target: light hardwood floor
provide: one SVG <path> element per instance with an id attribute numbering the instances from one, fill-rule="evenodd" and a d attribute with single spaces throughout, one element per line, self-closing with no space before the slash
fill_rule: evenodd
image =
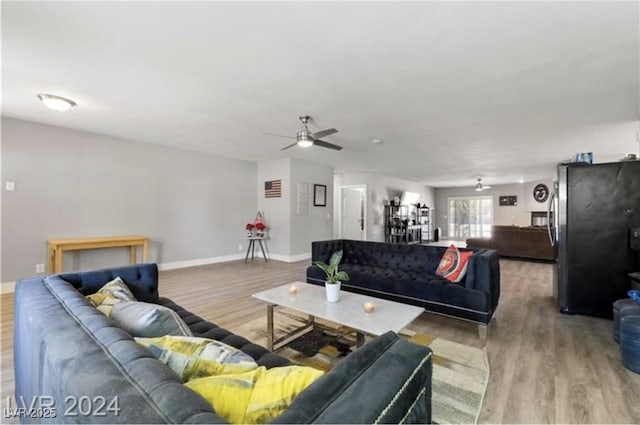
<path id="1" fill-rule="evenodd" d="M 552 294 L 551 265 L 523 261 L 501 260 L 502 289 L 499 307 L 488 334 L 487 345 L 491 375 L 479 423 L 640 423 L 640 376 L 622 367 L 618 346 L 612 339 L 612 321 L 587 317 L 561 315 L 556 310 Z M 248 263 L 234 262 L 161 272 L 160 281 L 160 295 L 172 299 L 200 316 L 230 329 L 257 317 L 265 317 L 266 308 L 263 303 L 252 298 L 251 293 L 296 280 L 303 280 L 308 261 L 292 263 L 254 261 Z M 425 313 L 408 327 L 413 330 L 438 336 L 468 345 L 481 346 L 475 326 L 466 322 Z M 1 392 L 3 402 L 13 391 L 12 327 L 13 295 L 1 295 Z"/>

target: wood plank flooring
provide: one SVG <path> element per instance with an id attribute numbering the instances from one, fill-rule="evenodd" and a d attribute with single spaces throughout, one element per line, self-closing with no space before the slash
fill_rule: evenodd
<path id="1" fill-rule="evenodd" d="M 501 260 L 502 289 L 499 307 L 489 331 L 486 347 L 488 352 L 491 375 L 479 423 L 640 423 L 640 376 L 622 367 L 618 345 L 612 340 L 612 321 L 581 316 L 562 315 L 557 312 L 552 295 L 552 270 L 549 264 L 509 260 Z M 266 317 L 266 308 L 263 303 L 252 298 L 251 293 L 296 280 L 303 280 L 308 261 L 292 263 L 254 261 L 246 264 L 238 261 L 185 269 L 161 272 L 160 293 L 210 321 L 231 329 L 257 317 Z M 413 330 L 480 347 L 476 326 L 462 321 L 425 313 L 408 327 Z M 13 309 L 13 294 L 0 295 L 0 363 L 2 404 L 13 392 L 12 325 Z"/>

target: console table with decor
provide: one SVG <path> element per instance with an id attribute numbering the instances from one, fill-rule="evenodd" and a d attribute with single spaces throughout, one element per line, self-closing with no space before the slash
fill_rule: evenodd
<path id="1" fill-rule="evenodd" d="M 54 274 L 62 273 L 62 256 L 64 251 L 81 250 L 120 247 L 130 247 L 130 263 L 134 265 L 137 261 L 137 247 L 141 246 L 142 252 L 142 258 L 143 262 L 147 262 L 148 246 L 149 237 L 141 236 L 115 236 L 111 237 L 98 237 L 84 238 L 62 239 L 52 239 L 47 241 L 47 273 Z"/>

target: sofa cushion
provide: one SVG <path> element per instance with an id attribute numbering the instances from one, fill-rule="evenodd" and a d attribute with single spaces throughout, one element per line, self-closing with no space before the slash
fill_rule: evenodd
<path id="1" fill-rule="evenodd" d="M 154 303 L 135 302 L 121 302 L 114 305 L 110 316 L 120 327 L 128 332 L 135 337 L 158 337 L 169 335 L 191 336 L 193 335 L 189 327 L 184 322 L 179 315 L 169 308 Z"/>
<path id="2" fill-rule="evenodd" d="M 269 368 L 279 366 L 293 365 L 291 361 L 284 357 L 269 351 L 264 347 L 253 343 L 242 336 L 236 335 L 229 331 L 199 317 L 167 298 L 160 298 L 159 303 L 174 310 L 185 322 L 191 329 L 194 336 L 208 338 L 220 341 L 231 346 L 239 349 L 253 358 L 257 364 Z"/>
<path id="3" fill-rule="evenodd" d="M 469 259 L 474 254 L 470 251 L 462 252 L 456 246 L 452 244 L 444 253 L 435 274 L 444 278 L 451 282 L 457 283 L 461 281 L 465 276 Z"/>
<path id="4" fill-rule="evenodd" d="M 186 382 L 197 378 L 225 374 L 242 373 L 259 367 L 251 357 L 240 350 L 218 341 L 206 338 L 175 336 L 165 336 L 158 338 L 135 338 L 136 342 L 146 347 L 157 358 L 170 367 Z"/>
<path id="5" fill-rule="evenodd" d="M 269 422 L 286 410 L 296 396 L 324 374 L 324 372 L 310 367 L 300 366 L 288 366 L 269 369 L 261 367 L 245 373 L 216 376 L 196 379 L 189 382 L 185 385 L 198 393 L 206 400 L 211 403 L 217 414 L 232 423 L 237 424 L 252 424 Z"/>
<path id="6" fill-rule="evenodd" d="M 117 277 L 110 281 L 103 286 L 95 293 L 86 296 L 87 299 L 99 310 L 108 317 L 110 317 L 114 306 L 118 303 L 136 301 L 135 297 L 120 277 Z"/>

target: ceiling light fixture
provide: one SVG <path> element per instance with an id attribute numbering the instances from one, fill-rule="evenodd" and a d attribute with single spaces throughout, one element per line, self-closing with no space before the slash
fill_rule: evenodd
<path id="1" fill-rule="evenodd" d="M 304 125 L 303 129 L 299 130 L 296 135 L 297 143 L 298 146 L 305 148 L 311 147 L 314 143 L 314 140 L 312 136 L 310 131 L 308 130 L 307 123 L 310 117 L 306 116 L 299 117 Z"/>
<path id="2" fill-rule="evenodd" d="M 40 101 L 47 107 L 56 111 L 66 111 L 77 105 L 75 102 L 69 99 L 62 97 L 54 95 L 48 94 L 38 94 L 37 96 Z"/>
<path id="3" fill-rule="evenodd" d="M 381 144 L 384 142 L 380 139 L 373 139 L 372 138 L 371 143 L 376 144 Z"/>
<path id="4" fill-rule="evenodd" d="M 301 147 L 306 148 L 311 147 L 313 144 L 313 139 L 311 139 L 309 135 L 305 134 L 299 134 L 304 132 L 299 132 L 297 136 L 297 145 Z"/>

